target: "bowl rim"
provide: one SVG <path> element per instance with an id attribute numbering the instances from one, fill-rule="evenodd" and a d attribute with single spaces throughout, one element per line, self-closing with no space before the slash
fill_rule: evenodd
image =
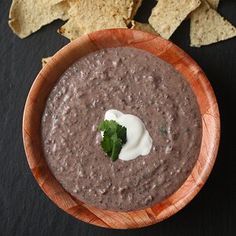
<path id="1" fill-rule="evenodd" d="M 34 81 L 27 97 L 24 109 L 22 129 L 23 142 L 28 163 L 31 170 L 36 180 L 41 188 L 52 201 L 63 210 L 76 218 L 88 223 L 103 227 L 122 229 L 143 227 L 157 223 L 175 214 L 192 200 L 204 185 L 212 169 L 215 162 L 218 150 L 220 138 L 220 116 L 217 101 L 213 90 L 205 74 L 195 61 L 181 49 L 173 43 L 164 39 L 159 36 L 137 30 L 125 29 L 108 29 L 94 32 L 83 36 L 71 42 L 58 51 L 41 70 Z M 170 64 L 183 75 L 196 95 L 202 118 L 203 133 L 200 153 L 197 161 L 190 175 L 178 190 L 163 201 L 145 209 L 126 212 L 119 212 L 100 209 L 78 200 L 65 191 L 50 171 L 42 154 L 40 138 L 40 125 L 42 112 L 45 104 L 45 100 L 56 82 L 60 75 L 77 59 L 91 52 L 104 48 L 124 46 L 139 48 L 149 52 L 155 55 Z"/>

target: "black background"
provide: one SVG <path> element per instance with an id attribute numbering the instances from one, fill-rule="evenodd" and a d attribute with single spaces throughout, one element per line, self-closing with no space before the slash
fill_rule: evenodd
<path id="1" fill-rule="evenodd" d="M 34 79 L 41 67 L 41 57 L 50 56 L 68 41 L 56 33 L 57 28 L 62 25 L 62 21 L 57 21 L 50 25 L 43 28 L 38 32 L 23 40 L 19 39 L 12 33 L 7 24 L 10 0 L 1 0 L 0 7 L 0 235 L 22 235 L 26 236 L 31 235 L 106 235 L 131 235 L 182 235 L 236 235 L 236 153 L 236 131 L 235 126 L 236 118 L 235 114 L 236 104 L 235 96 L 236 92 L 236 38 L 198 49 L 189 47 L 189 22 L 184 22 L 170 39 L 181 47 L 195 59 L 206 73 L 216 93 L 220 109 L 222 126 L 221 141 L 218 157 L 212 173 L 203 189 L 188 206 L 169 219 L 156 225 L 141 229 L 133 230 L 110 230 L 97 227 L 78 221 L 65 213 L 52 203 L 40 189 L 30 171 L 26 160 L 22 142 L 21 128 L 23 108 L 27 94 Z M 219 11 L 236 26 L 236 0 L 222 0 Z M 137 19 L 144 22 L 148 19 L 151 9 L 155 4 L 155 0 L 144 0 L 142 7 L 138 12 Z"/>

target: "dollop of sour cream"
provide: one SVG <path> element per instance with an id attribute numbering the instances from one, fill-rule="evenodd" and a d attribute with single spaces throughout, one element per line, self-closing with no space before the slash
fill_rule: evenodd
<path id="1" fill-rule="evenodd" d="M 117 122 L 119 124 L 126 127 L 127 131 L 127 141 L 122 148 L 122 149 L 119 155 L 119 159 L 126 161 L 132 160 L 136 158 L 141 155 L 143 156 L 149 154 L 151 150 L 152 146 L 152 139 L 144 124 L 141 119 L 136 116 L 129 114 L 125 114 L 117 110 L 113 109 L 106 111 L 104 119 L 107 120 L 113 120 Z"/>

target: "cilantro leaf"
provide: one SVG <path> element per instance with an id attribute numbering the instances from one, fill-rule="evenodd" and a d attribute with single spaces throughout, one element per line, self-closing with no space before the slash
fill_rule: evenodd
<path id="1" fill-rule="evenodd" d="M 126 136 L 127 131 L 126 127 L 119 125 L 116 121 L 112 120 L 106 120 L 102 122 L 101 122 L 98 128 L 99 131 L 103 131 L 104 132 L 102 142 L 101 140 L 101 145 L 104 152 L 110 157 L 112 161 L 114 161 L 118 159 L 120 151 L 121 151 L 122 147 L 127 141 L 127 134 Z"/>
<path id="2" fill-rule="evenodd" d="M 126 131 L 126 127 L 122 126 L 118 126 L 117 129 L 117 135 L 122 141 L 122 143 L 126 143 L 127 142 Z"/>
<path id="3" fill-rule="evenodd" d="M 101 145 L 104 152 L 105 152 L 110 156 L 112 152 L 112 142 L 110 138 L 108 137 L 110 136 L 104 136 L 102 142 L 101 140 Z"/>
<path id="4" fill-rule="evenodd" d="M 122 146 L 122 142 L 121 139 L 117 138 L 118 139 L 114 139 L 112 145 L 112 151 L 111 156 L 110 156 L 112 161 L 114 161 L 118 159 L 120 151 L 121 151 L 123 144 Z"/>

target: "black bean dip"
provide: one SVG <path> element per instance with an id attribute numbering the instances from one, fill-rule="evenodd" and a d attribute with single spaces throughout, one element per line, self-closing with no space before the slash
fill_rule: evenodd
<path id="1" fill-rule="evenodd" d="M 195 96 L 185 79 L 170 65 L 151 54 L 142 50 L 124 47 L 96 51 L 80 59 L 65 71 L 52 91 L 48 98 L 42 120 L 42 144 L 46 160 L 52 172 L 56 178 L 69 193 L 80 200 L 100 208 L 121 211 L 126 211 L 145 208 L 163 200 L 178 189 L 189 175 L 198 157 L 201 143 L 202 127 L 199 108 Z M 130 161 L 119 160 L 112 162 L 103 151 L 100 145 L 101 135 L 97 130 L 98 125 L 104 118 L 104 113 L 110 109 L 116 109 L 122 112 L 138 116 L 143 122 L 153 140 L 152 150 L 148 155 L 139 157 Z"/>

